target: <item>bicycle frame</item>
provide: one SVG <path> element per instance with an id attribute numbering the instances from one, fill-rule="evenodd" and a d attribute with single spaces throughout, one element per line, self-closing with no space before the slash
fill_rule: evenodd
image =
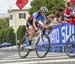
<path id="1" fill-rule="evenodd" d="M 41 38 L 42 33 L 42 29 L 40 33 L 38 33 L 40 34 L 35 37 L 37 38 L 36 40 L 34 36 L 33 38 L 34 38 L 32 42 L 32 44 L 33 42 L 32 47 L 35 48 L 38 38 Z"/>

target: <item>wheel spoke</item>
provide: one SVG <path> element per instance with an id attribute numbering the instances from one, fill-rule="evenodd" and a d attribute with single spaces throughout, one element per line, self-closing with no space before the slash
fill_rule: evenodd
<path id="1" fill-rule="evenodd" d="M 22 40 L 19 45 L 18 49 L 19 55 L 21 58 L 26 58 L 29 53 L 29 49 L 24 48 L 26 47 L 26 39 L 28 39 L 24 36 Z"/>
<path id="2" fill-rule="evenodd" d="M 75 34 L 72 34 L 69 38 L 67 42 L 66 43 L 66 52 L 69 57 L 74 57 L 75 55 Z"/>
<path id="3" fill-rule="evenodd" d="M 48 52 L 50 44 L 49 38 L 45 35 L 43 35 L 42 38 L 39 38 L 36 44 L 36 50 L 37 56 L 41 58 L 46 56 L 46 55 Z"/>

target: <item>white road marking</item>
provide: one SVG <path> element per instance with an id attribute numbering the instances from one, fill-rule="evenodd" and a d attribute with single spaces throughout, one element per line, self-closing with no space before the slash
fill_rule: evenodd
<path id="1" fill-rule="evenodd" d="M 33 56 L 32 52 L 27 58 L 21 59 L 17 53 L 15 53 L 15 54 L 7 56 L 7 57 L 0 60 L 0 64 L 34 64 L 47 63 L 53 63 L 64 62 L 68 62 L 72 61 L 70 62 L 74 61 L 75 63 L 75 58 L 70 58 L 64 54 L 59 54 L 61 53 L 57 54 L 59 53 L 54 54 L 50 53 L 51 54 L 47 54 L 47 56 L 43 58 L 37 58 L 39 57 L 35 56 L 35 53 Z"/>
<path id="2" fill-rule="evenodd" d="M 28 64 L 34 64 L 39 63 L 37 64 L 42 63 L 54 63 L 63 62 L 67 62 L 74 61 L 75 63 L 75 59 L 59 59 L 57 60 L 46 60 L 42 61 L 44 60 L 39 61 L 41 60 L 37 61 L 30 61 L 26 62 L 28 61 L 22 62 L 18 62 L 6 63 L 4 64 L 25 64 L 23 63 Z"/>
<path id="3" fill-rule="evenodd" d="M 58 56 L 58 57 L 52 57 L 52 56 L 51 57 L 49 56 L 50 57 L 38 58 L 38 57 L 34 57 L 32 58 L 32 57 L 25 58 L 24 60 L 37 60 L 37 59 L 42 59 L 43 60 L 43 59 L 59 59 L 60 58 L 64 59 L 64 58 L 68 58 L 68 56 L 61 56 L 62 57 Z M 3 60 L 4 61 L 4 60 L 11 61 L 12 58 L 14 62 L 15 59 L 18 60 L 19 59 L 19 60 L 23 60 L 23 59 L 20 59 L 20 57 L 12 56 L 11 57 L 4 58 L 4 60 Z M 8 59 L 10 59 L 8 60 Z M 16 58 L 17 58 L 17 59 Z"/>

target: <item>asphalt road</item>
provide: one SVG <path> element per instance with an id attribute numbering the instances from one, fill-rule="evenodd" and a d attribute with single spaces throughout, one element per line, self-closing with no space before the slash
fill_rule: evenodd
<path id="1" fill-rule="evenodd" d="M 75 64 L 75 58 L 69 58 L 68 55 L 67 57 L 65 53 L 56 53 L 50 52 L 52 53 L 49 52 L 45 58 L 38 58 L 36 55 L 35 51 L 32 51 L 27 58 L 21 59 L 18 54 L 17 47 L 11 47 L 7 48 L 0 48 L 0 64 Z"/>

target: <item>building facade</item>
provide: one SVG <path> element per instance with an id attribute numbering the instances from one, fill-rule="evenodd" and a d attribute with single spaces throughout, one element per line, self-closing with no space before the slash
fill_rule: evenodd
<path id="1" fill-rule="evenodd" d="M 9 27 L 12 27 L 14 30 L 16 32 L 20 25 L 26 25 L 27 20 L 30 15 L 29 12 L 30 7 L 31 8 L 30 4 L 30 0 L 26 6 L 23 6 L 25 7 L 21 10 L 19 9 L 16 4 L 14 6 L 10 7 L 8 12 L 9 14 Z"/>
<path id="2" fill-rule="evenodd" d="M 20 25 L 26 25 L 27 20 L 30 15 L 29 16 L 29 11 L 27 10 L 20 10 L 22 11 L 18 10 L 11 10 L 13 11 L 9 11 L 9 27 L 12 27 L 15 31 L 16 32 Z"/>

